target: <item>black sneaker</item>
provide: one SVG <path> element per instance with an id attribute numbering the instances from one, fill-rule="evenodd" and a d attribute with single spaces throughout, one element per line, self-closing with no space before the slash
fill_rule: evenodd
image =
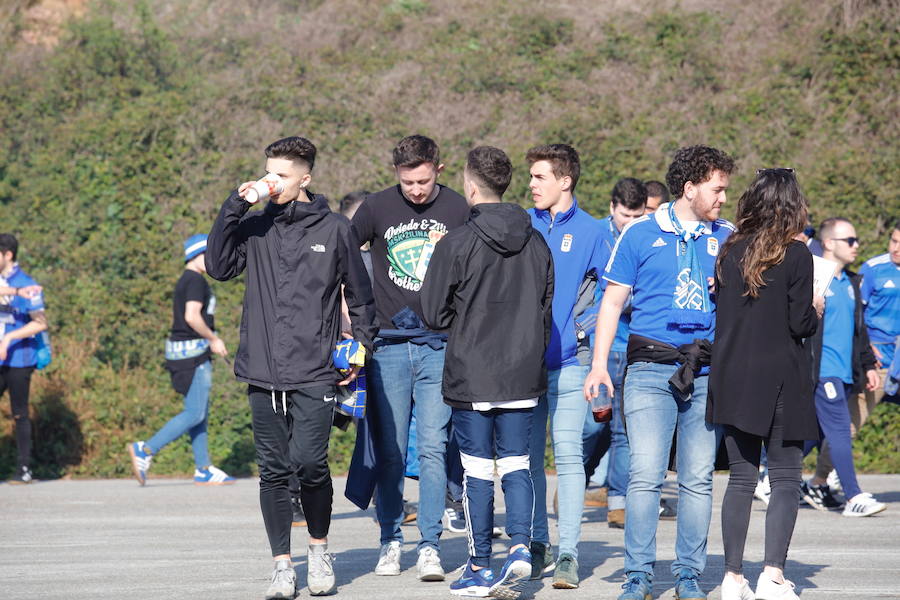
<path id="1" fill-rule="evenodd" d="M 33 480 L 33 476 L 31 471 L 26 465 L 17 469 L 16 473 L 9 481 L 10 484 L 30 484 Z"/>
<path id="2" fill-rule="evenodd" d="M 803 481 L 801 485 L 801 496 L 804 501 L 812 507 L 821 511 L 835 511 L 843 509 L 844 503 L 836 499 L 827 485 L 823 485 L 819 486 L 810 484 L 808 481 Z"/>

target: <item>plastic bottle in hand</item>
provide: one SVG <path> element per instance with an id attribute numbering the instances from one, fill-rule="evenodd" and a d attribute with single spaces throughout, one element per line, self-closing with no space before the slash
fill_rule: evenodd
<path id="1" fill-rule="evenodd" d="M 593 416 L 595 422 L 600 423 L 608 422 L 611 420 L 612 412 L 611 398 L 608 392 L 606 385 L 600 385 L 597 396 L 591 399 L 591 409 Z"/>
<path id="2" fill-rule="evenodd" d="M 284 189 L 284 183 L 281 177 L 276 174 L 269 173 L 264 177 L 253 184 L 246 192 L 244 199 L 251 204 L 266 200 L 272 196 L 283 193 Z"/>

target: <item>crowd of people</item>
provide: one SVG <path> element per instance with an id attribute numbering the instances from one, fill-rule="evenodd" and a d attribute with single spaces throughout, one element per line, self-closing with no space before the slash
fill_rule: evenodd
<path id="1" fill-rule="evenodd" d="M 735 223 L 719 218 L 736 164 L 726 152 L 701 145 L 678 149 L 662 182 L 622 177 L 611 190 L 609 215 L 598 220 L 580 206 L 576 195 L 581 159 L 566 143 L 535 146 L 526 153 L 532 209 L 503 201 L 514 167 L 504 151 L 484 145 L 467 153 L 461 194 L 438 182 L 444 167 L 435 141 L 415 134 L 398 142 L 392 157 L 398 183 L 379 192 L 349 195 L 333 213 L 325 197 L 309 191 L 317 148 L 301 136 L 277 140 L 265 149 L 270 195 L 262 210 L 250 212 L 260 189 L 255 180 L 243 183 L 227 197 L 209 233 L 192 236 L 184 244 L 185 269 L 173 294 L 173 323 L 165 354 L 174 389 L 184 397 L 184 409 L 150 438 L 127 446 L 135 476 L 143 486 L 154 455 L 186 432 L 193 446 L 196 484 L 225 485 L 235 481 L 208 459 L 206 431 L 212 357 L 229 355 L 214 325 L 215 299 L 203 274 L 224 282 L 244 274 L 244 301 L 234 373 L 247 387 L 259 473 L 260 506 L 275 565 L 265 598 L 294 598 L 300 588 L 291 560 L 291 524 L 305 523 L 309 534 L 307 588 L 312 596 L 335 593 L 334 563 L 328 547 L 333 491 L 326 455 L 341 391 L 365 374 L 367 400 L 347 485 L 347 496 L 363 508 L 375 501 L 380 548 L 375 575 L 399 576 L 404 522 L 411 520 L 402 495 L 412 456 L 419 481 L 417 575 L 422 582 L 445 581 L 439 540 L 459 501 L 470 558 L 449 589 L 455 595 L 515 600 L 528 580 L 551 576 L 554 589 L 579 587 L 578 549 L 587 488 L 595 471 L 605 471 L 609 527 L 624 528 L 624 582 L 619 600 L 652 599 L 658 520 L 676 514 L 660 497 L 667 471 L 675 471 L 678 483 L 675 595 L 682 600 L 707 598 L 700 581 L 705 568 L 717 452 L 731 471 L 721 515 L 726 565 L 723 600 L 798 598 L 783 570 L 800 501 L 853 518 L 877 514 L 886 506 L 861 490 L 853 469 L 852 438 L 885 392 L 895 401 L 900 337 L 900 220 L 892 226 L 887 252 L 866 262 L 859 276 L 849 271 L 860 242 L 849 220 L 826 218 L 815 233 L 808 225 L 809 205 L 791 168 L 761 168 L 738 200 Z M 35 365 L 35 335 L 46 329 L 41 289 L 18 268 L 16 238 L 0 234 L 0 316 L 7 327 L 0 346 L 0 389 L 11 388 L 20 465 L 15 480 L 29 482 L 28 382 Z M 766 502 L 765 564 L 753 591 L 743 574 L 742 559 L 754 494 Z M 495 476 L 500 476 L 510 549 L 499 571 L 491 570 Z M 548 429 L 557 473 L 557 551 L 551 545 L 544 463 Z M 836 267 L 824 294 L 814 295 L 814 251 Z M 332 354 L 341 339 L 353 340 L 353 360 L 340 372 Z M 802 456 L 818 445 L 820 463 L 812 480 L 801 480 Z M 598 398 L 609 405 L 609 416 L 590 410 Z"/>

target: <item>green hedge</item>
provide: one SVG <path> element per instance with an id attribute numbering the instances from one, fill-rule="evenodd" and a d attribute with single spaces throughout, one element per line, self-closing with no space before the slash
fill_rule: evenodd
<path id="1" fill-rule="evenodd" d="M 392 182 L 389 151 L 400 137 L 418 131 L 439 140 L 447 169 L 442 181 L 459 188 L 464 153 L 476 143 L 505 147 L 517 166 L 508 198 L 528 203 L 525 149 L 537 143 L 560 141 L 575 144 L 583 159 L 578 201 L 597 216 L 606 213 L 610 188 L 622 176 L 661 179 L 673 149 L 700 141 L 729 150 L 739 161 L 726 214 L 759 166 L 794 166 L 811 201 L 814 220 L 841 213 L 856 222 L 864 257 L 885 251 L 889 221 L 900 213 L 897 94 L 899 61 L 896 12 L 877 0 L 849 5 L 833 0 L 811 8 L 799 0 L 779 0 L 762 11 L 748 10 L 737 0 L 726 0 L 706 10 L 613 8 L 604 3 L 561 7 L 497 0 L 459 5 L 419 0 L 379 0 L 220 2 L 109 0 L 90 4 L 82 16 L 67 21 L 57 45 L 36 47 L 22 40 L 27 21 L 17 13 L 0 27 L 0 205 L 4 227 L 20 236 L 22 265 L 45 286 L 55 352 L 54 365 L 35 377 L 32 399 L 37 474 L 41 476 L 126 476 L 125 442 L 147 437 L 180 408 L 162 367 L 161 350 L 170 320 L 171 291 L 180 271 L 180 243 L 191 233 L 207 230 L 223 198 L 241 181 L 262 173 L 262 147 L 278 137 L 302 133 L 320 148 L 313 187 L 335 199 L 355 189 L 377 189 Z M 255 469 L 245 392 L 219 363 L 214 378 L 210 447 L 214 461 L 232 472 L 245 475 Z M 219 301 L 218 325 L 232 353 L 236 348 L 242 281 L 214 284 Z M 886 448 L 896 448 L 896 420 L 885 414 L 877 427 L 891 441 L 862 446 L 866 468 L 896 470 Z M 157 458 L 154 474 L 190 474 L 190 445 L 179 441 Z M 7 403 L 0 411 L 0 478 L 12 472 L 14 448 Z M 346 468 L 352 433 L 333 437 L 332 460 L 336 471 Z"/>

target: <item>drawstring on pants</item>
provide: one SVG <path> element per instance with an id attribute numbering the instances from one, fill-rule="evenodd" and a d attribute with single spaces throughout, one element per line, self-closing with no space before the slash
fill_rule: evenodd
<path id="1" fill-rule="evenodd" d="M 271 391 L 271 395 L 273 412 L 277 413 L 276 400 L 275 395 L 275 391 L 273 388 Z M 286 399 L 286 391 L 282 391 L 282 406 L 285 416 L 287 416 Z"/>

